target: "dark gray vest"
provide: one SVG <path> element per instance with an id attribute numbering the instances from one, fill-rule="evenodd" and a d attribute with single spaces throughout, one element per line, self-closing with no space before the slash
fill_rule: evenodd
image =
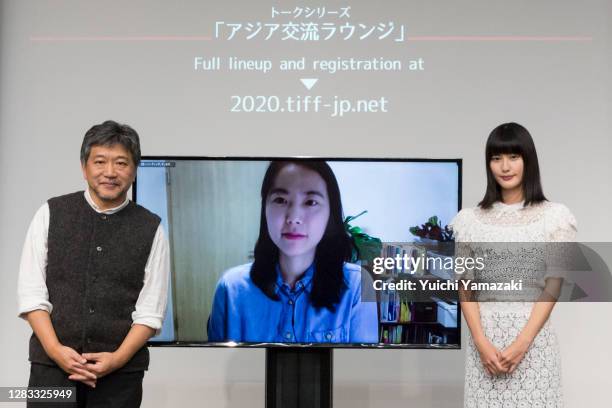
<path id="1" fill-rule="evenodd" d="M 60 342 L 80 353 L 114 351 L 118 348 L 131 328 L 133 311 L 143 284 L 145 266 L 148 259 L 160 218 L 146 209 L 131 202 L 119 212 L 111 215 L 99 214 L 90 207 L 82 191 L 48 200 L 50 215 L 47 258 L 46 279 L 50 302 L 53 306 L 51 320 Z M 56 365 L 47 355 L 36 336 L 32 335 L 30 340 L 29 357 L 32 362 Z M 148 350 L 145 345 L 120 371 L 135 371 L 147 369 L 149 360 Z"/>

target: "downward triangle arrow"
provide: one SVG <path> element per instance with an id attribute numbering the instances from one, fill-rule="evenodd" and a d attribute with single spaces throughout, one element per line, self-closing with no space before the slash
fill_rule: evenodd
<path id="1" fill-rule="evenodd" d="M 300 79 L 304 86 L 309 90 L 315 85 L 318 80 L 317 78 L 303 78 L 301 79 Z"/>

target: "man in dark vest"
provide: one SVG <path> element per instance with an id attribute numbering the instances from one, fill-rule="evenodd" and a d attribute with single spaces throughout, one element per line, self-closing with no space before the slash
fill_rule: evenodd
<path id="1" fill-rule="evenodd" d="M 89 186 L 86 190 L 50 199 L 37 211 L 28 230 L 21 259 L 18 288 L 19 314 L 29 322 L 33 330 L 29 348 L 31 366 L 29 387 L 76 387 L 77 402 L 72 407 L 139 407 L 142 399 L 142 379 L 150 361 L 146 341 L 160 330 L 166 306 L 169 268 L 168 243 L 158 216 L 135 204 L 127 198 L 127 193 L 134 180 L 140 159 L 139 137 L 131 127 L 110 120 L 88 129 L 82 144 L 80 157 L 83 175 Z M 28 406 L 52 407 L 50 403 L 29 402 Z M 72 406 L 62 402 L 61 407 Z"/>

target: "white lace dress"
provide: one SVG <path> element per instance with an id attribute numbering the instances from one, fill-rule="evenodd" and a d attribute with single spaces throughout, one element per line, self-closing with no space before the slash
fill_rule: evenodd
<path id="1" fill-rule="evenodd" d="M 547 321 L 512 375 L 491 376 L 485 371 L 471 335 L 468 336 L 465 382 L 464 404 L 466 408 L 562 407 L 563 403 L 559 349 L 555 333 Z M 451 223 L 457 242 L 481 243 L 510 242 L 517 243 L 540 242 L 575 242 L 576 222 L 569 210 L 561 204 L 546 202 L 526 207 L 521 204 L 507 205 L 498 202 L 490 209 L 471 208 L 462 210 Z M 489 258 L 496 260 L 486 266 L 495 270 L 475 272 L 470 278 L 486 281 L 501 277 L 505 279 L 522 279 L 525 286 L 543 290 L 546 276 L 554 276 L 554 272 L 544 276 L 540 273 L 546 269 L 542 264 L 547 262 L 544 256 L 533 253 L 534 245 L 526 245 L 522 250 L 519 244 L 511 251 L 502 251 Z M 532 302 L 490 302 L 479 301 L 482 328 L 488 339 L 500 351 L 511 345 L 527 322 L 533 306 Z"/>

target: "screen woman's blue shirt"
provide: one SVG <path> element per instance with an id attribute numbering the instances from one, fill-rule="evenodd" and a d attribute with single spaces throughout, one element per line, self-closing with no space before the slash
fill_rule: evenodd
<path id="1" fill-rule="evenodd" d="M 326 308 L 317 309 L 310 303 L 310 296 L 314 266 L 310 267 L 292 289 L 283 282 L 277 270 L 276 291 L 280 300 L 275 301 L 266 296 L 253 282 L 250 277 L 251 263 L 232 268 L 225 272 L 217 284 L 210 317 L 208 323 L 208 341 L 213 342 L 233 341 L 240 342 L 358 343 L 378 343 L 378 323 L 376 302 L 361 302 L 362 276 L 361 269 L 357 264 L 344 263 L 344 276 L 347 287 L 333 313 Z"/>

